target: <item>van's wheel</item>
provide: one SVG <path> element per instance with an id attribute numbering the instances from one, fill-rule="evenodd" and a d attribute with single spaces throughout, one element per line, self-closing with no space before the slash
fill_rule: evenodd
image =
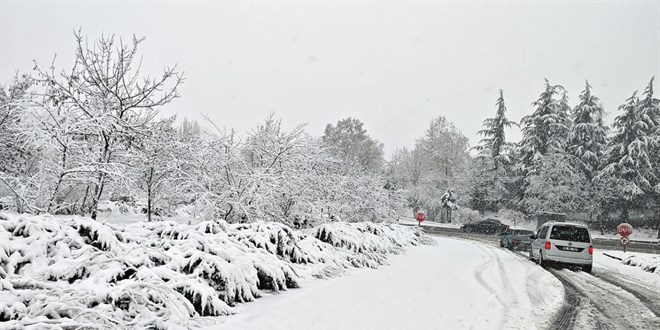
<path id="1" fill-rule="evenodd" d="M 587 273 L 591 273 L 592 271 L 592 265 L 583 265 L 582 268 L 583 271 Z"/>
<path id="2" fill-rule="evenodd" d="M 529 260 L 535 261 L 534 260 L 532 248 L 530 245 L 529 252 Z"/>
<path id="3" fill-rule="evenodd" d="M 465 232 L 470 233 L 472 232 L 472 228 L 471 227 L 467 227 L 465 230 Z"/>
<path id="4" fill-rule="evenodd" d="M 538 263 L 541 267 L 545 267 L 547 263 L 546 262 L 543 258 L 542 253 L 542 251 L 539 251 L 539 254 Z"/>

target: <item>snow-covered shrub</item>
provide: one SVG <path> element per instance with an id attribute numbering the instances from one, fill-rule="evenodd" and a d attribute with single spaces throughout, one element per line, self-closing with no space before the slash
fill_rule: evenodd
<path id="1" fill-rule="evenodd" d="M 464 223 L 468 223 L 478 221 L 481 217 L 480 213 L 477 211 L 469 208 L 463 207 L 465 208 L 459 208 L 454 214 L 456 215 L 452 218 L 452 222 L 461 224 Z"/>
<path id="2" fill-rule="evenodd" d="M 623 259 L 621 262 L 626 265 L 635 266 L 639 267 L 646 271 L 660 275 L 660 256 L 656 255 L 646 254 L 633 254 Z"/>
<path id="3" fill-rule="evenodd" d="M 350 261 L 356 267 L 366 266 L 374 268 L 381 264 L 385 263 L 386 255 L 391 253 L 396 254 L 403 252 L 403 246 L 417 245 L 419 241 L 419 234 L 412 230 L 402 231 L 397 224 L 377 224 L 366 222 L 362 223 L 327 223 L 316 228 L 313 236 L 321 241 L 330 244 L 335 247 L 348 250 L 353 256 Z"/>
<path id="4" fill-rule="evenodd" d="M 400 253 L 405 246 L 420 244 L 423 239 L 418 229 L 390 224 L 358 223 L 328 223 L 306 234 L 279 223 L 228 224 L 223 221 L 187 225 L 170 221 L 137 223 L 116 227 L 80 217 L 66 217 L 18 215 L 0 212 L 0 322 L 9 328 L 63 328 L 182 329 L 197 327 L 197 317 L 229 315 L 236 304 L 253 301 L 265 291 L 278 291 L 300 287 L 300 279 L 307 276 L 318 277 L 336 276 L 348 267 L 377 267 L 386 262 L 387 253 Z"/>
<path id="5" fill-rule="evenodd" d="M 300 248 L 297 243 L 303 239 L 305 235 L 295 231 L 288 227 L 282 224 L 273 222 L 266 223 L 260 222 L 248 224 L 240 224 L 231 226 L 234 230 L 229 234 L 245 245 L 252 248 L 262 249 L 277 256 L 280 259 L 294 263 L 315 263 L 320 261 L 315 256 Z"/>
<path id="6" fill-rule="evenodd" d="M 522 224 L 523 223 L 532 223 L 536 226 L 536 218 L 532 217 L 528 217 L 523 213 L 519 211 L 506 209 L 502 209 L 497 212 L 496 218 L 500 219 L 509 220 L 509 222 L 514 222 Z"/>

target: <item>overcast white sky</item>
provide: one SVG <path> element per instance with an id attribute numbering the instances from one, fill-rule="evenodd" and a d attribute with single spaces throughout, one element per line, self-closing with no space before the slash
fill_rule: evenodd
<path id="1" fill-rule="evenodd" d="M 223 3 L 210 1 L 96 2 L 11 2 L 2 0 L 0 7 L 0 83 L 7 84 L 16 71 L 31 72 L 33 59 L 46 66 L 57 52 L 56 67 L 71 69 L 74 46 L 73 29 L 82 26 L 84 35 L 93 40 L 105 32 L 128 38 L 133 34 L 147 37 L 142 46 L 145 68 L 154 75 L 164 66 L 176 64 L 184 71 L 187 79 L 181 90 L 182 97 L 165 108 L 163 112 L 201 120 L 201 113 L 209 115 L 220 126 L 247 132 L 274 110 L 289 128 L 304 122 L 310 134 L 320 136 L 326 124 L 348 117 L 359 118 L 373 137 L 384 143 L 387 155 L 402 146 L 412 146 L 434 116 L 442 115 L 454 122 L 475 146 L 482 119 L 493 116 L 499 89 L 504 89 L 509 118 L 516 121 L 533 110 L 531 104 L 542 91 L 544 77 L 569 89 L 570 104 L 574 106 L 587 78 L 603 103 L 611 123 L 617 108 L 635 90 L 644 88 L 652 76 L 660 76 L 660 1 L 552 2 L 328 2 L 314 3 L 292 2 Z M 509 138 L 517 140 L 520 134 L 512 131 Z"/>

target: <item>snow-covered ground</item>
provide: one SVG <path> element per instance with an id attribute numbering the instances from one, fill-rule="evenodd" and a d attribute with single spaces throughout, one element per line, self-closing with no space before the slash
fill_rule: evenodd
<path id="1" fill-rule="evenodd" d="M 210 326 L 206 329 L 396 329 L 533 329 L 548 327 L 549 319 L 562 303 L 564 296 L 564 290 L 560 282 L 548 272 L 516 254 L 479 243 L 438 237 L 436 246 L 423 245 L 409 248 L 406 254 L 391 257 L 388 265 L 377 270 L 367 269 L 350 270 L 345 277 L 303 282 L 304 289 L 296 289 L 274 295 L 269 295 L 253 303 L 236 307 L 236 314 L 222 318 L 222 324 Z"/>

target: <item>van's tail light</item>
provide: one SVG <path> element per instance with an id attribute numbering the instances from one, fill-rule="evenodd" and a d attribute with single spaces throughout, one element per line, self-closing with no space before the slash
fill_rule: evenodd
<path id="1" fill-rule="evenodd" d="M 546 241 L 545 244 L 545 248 L 546 250 L 550 250 L 551 248 L 551 243 L 550 241 Z"/>
<path id="2" fill-rule="evenodd" d="M 589 246 L 588 250 L 588 254 L 591 254 L 589 255 L 593 254 L 593 246 Z"/>

